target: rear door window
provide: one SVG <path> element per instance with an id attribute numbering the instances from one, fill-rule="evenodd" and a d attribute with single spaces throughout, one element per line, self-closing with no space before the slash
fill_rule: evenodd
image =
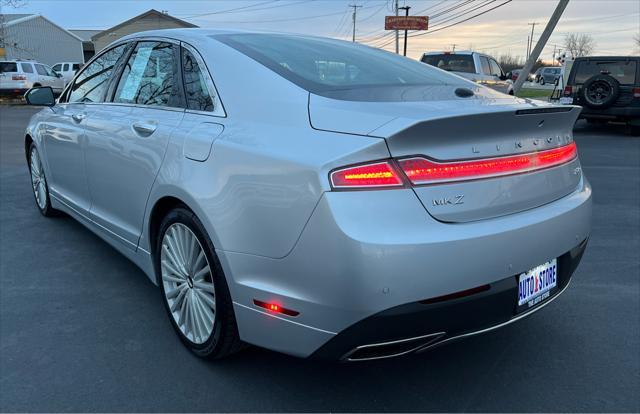
<path id="1" fill-rule="evenodd" d="M 14 62 L 0 62 L 0 73 L 7 72 L 17 72 L 17 64 Z"/>
<path id="2" fill-rule="evenodd" d="M 32 65 L 28 63 L 20 63 L 20 65 L 22 72 L 27 73 L 33 73 L 34 71 Z"/>
<path id="3" fill-rule="evenodd" d="M 584 60 L 579 62 L 575 73 L 574 84 L 582 84 L 595 75 L 604 74 L 614 77 L 622 85 L 634 84 L 636 80 L 637 62 L 633 60 L 625 61 L 606 61 Z"/>
<path id="4" fill-rule="evenodd" d="M 48 76 L 48 75 L 47 71 L 43 65 L 39 64 L 34 64 L 35 68 L 38 74 L 44 76 Z"/>
<path id="5" fill-rule="evenodd" d="M 64 64 L 63 67 L 63 71 L 69 71 L 69 64 Z"/>
<path id="6" fill-rule="evenodd" d="M 491 70 L 488 58 L 484 57 L 485 56 L 481 56 L 479 57 L 482 68 L 482 73 L 486 75 L 490 75 L 491 74 Z"/>
<path id="7" fill-rule="evenodd" d="M 422 62 L 439 68 L 448 71 L 470 73 L 476 73 L 472 55 L 444 54 L 439 54 L 437 55 L 426 55 L 422 57 Z"/>
<path id="8" fill-rule="evenodd" d="M 78 64 L 73 64 L 72 69 L 74 71 L 76 71 L 80 69 L 80 65 Z"/>
<path id="9" fill-rule="evenodd" d="M 179 83 L 175 81 L 177 77 L 176 68 L 176 51 L 173 44 L 162 42 L 153 42 L 145 41 L 137 44 L 125 66 L 116 90 L 113 102 L 155 106 L 167 106 L 178 107 L 183 105 L 179 95 Z"/>

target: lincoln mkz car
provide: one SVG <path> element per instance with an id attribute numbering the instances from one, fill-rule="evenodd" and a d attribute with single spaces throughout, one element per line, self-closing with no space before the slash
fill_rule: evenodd
<path id="1" fill-rule="evenodd" d="M 47 87 L 29 90 L 26 97 L 30 104 L 47 105 L 29 121 L 24 142 L 36 204 L 45 217 L 62 211 L 78 220 L 139 266 L 160 290 L 169 318 L 181 340 L 198 355 L 219 358 L 252 344 L 296 356 L 355 361 L 389 357 L 424 351 L 449 341 L 504 326 L 543 308 L 567 288 L 590 235 L 591 187 L 582 172 L 571 130 L 581 108 L 518 99 L 412 60 L 373 48 L 331 39 L 285 34 L 193 29 L 144 32 L 120 39 L 101 52 L 74 77 L 56 102 Z M 533 338 L 537 333 L 523 330 L 516 334 Z"/>

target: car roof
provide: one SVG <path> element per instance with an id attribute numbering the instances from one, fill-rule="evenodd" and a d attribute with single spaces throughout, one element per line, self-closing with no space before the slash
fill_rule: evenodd
<path id="1" fill-rule="evenodd" d="M 209 40 L 211 36 L 217 35 L 234 34 L 258 34 L 279 35 L 295 37 L 310 38 L 318 38 L 327 39 L 326 37 L 312 36 L 310 35 L 273 31 L 243 30 L 237 29 L 221 29 L 199 28 L 177 28 L 173 29 L 162 29 L 139 32 L 125 36 L 114 42 L 114 43 L 126 40 L 131 40 L 143 37 L 162 37 L 186 41 L 198 41 Z"/>
<path id="2" fill-rule="evenodd" d="M 587 57 L 579 57 L 575 59 L 575 61 L 580 60 L 640 60 L 640 56 L 589 56 Z"/>
<path id="3" fill-rule="evenodd" d="M 471 55 L 475 53 L 481 54 L 480 53 L 472 51 L 466 50 L 462 50 L 460 51 L 454 51 L 456 52 L 450 51 L 441 51 L 425 52 L 424 55 L 439 55 L 443 54 L 452 55 Z"/>

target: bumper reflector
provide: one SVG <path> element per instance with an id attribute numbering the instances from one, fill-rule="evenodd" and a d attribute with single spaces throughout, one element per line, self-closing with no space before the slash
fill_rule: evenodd
<path id="1" fill-rule="evenodd" d="M 281 307 L 279 304 L 265 302 L 254 299 L 253 301 L 256 306 L 263 308 L 271 312 L 276 313 L 280 313 L 289 316 L 295 316 L 299 315 L 299 312 Z"/>

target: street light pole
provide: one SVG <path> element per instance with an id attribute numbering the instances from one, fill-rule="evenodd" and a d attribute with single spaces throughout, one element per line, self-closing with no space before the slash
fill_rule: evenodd
<path id="1" fill-rule="evenodd" d="M 407 38 L 408 30 L 405 30 L 404 33 L 404 49 L 403 56 L 406 56 L 407 48 Z M 410 6 L 404 6 L 397 9 L 400 9 L 405 10 L 405 16 L 408 17 L 409 15 Z"/>
<path id="2" fill-rule="evenodd" d="M 396 54 L 399 54 L 399 32 L 396 28 L 395 33 L 395 50 Z M 395 0 L 394 8 L 395 10 L 395 16 L 397 17 L 399 14 L 399 0 Z"/>

